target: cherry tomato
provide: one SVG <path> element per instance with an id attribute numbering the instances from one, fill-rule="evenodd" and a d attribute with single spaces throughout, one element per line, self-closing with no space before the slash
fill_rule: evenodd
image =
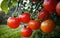
<path id="1" fill-rule="evenodd" d="M 40 27 L 42 31 L 42 32 L 47 33 L 49 33 L 53 31 L 55 27 L 55 25 L 53 21 L 48 19 L 49 20 L 44 21 L 41 23 L 41 27 Z"/>
<path id="2" fill-rule="evenodd" d="M 38 18 L 41 19 L 47 18 L 49 16 L 49 12 L 45 10 L 41 11 L 38 13 Z"/>
<path id="3" fill-rule="evenodd" d="M 28 37 L 21 37 L 24 38 L 30 38 Z"/>
<path id="4" fill-rule="evenodd" d="M 56 11 L 59 16 L 60 16 L 60 3 L 59 1 L 56 7 Z"/>
<path id="5" fill-rule="evenodd" d="M 7 25 L 11 28 L 13 29 L 18 28 L 18 27 L 20 24 L 19 18 L 15 17 L 9 17 L 7 21 Z"/>
<path id="6" fill-rule="evenodd" d="M 29 27 L 33 30 L 37 30 L 40 26 L 40 22 L 37 20 L 30 20 L 28 24 Z"/>
<path id="7" fill-rule="evenodd" d="M 19 16 L 20 21 L 23 23 L 28 23 L 30 19 L 30 14 L 27 12 L 25 12 Z"/>
<path id="8" fill-rule="evenodd" d="M 57 2 L 57 0 L 44 0 L 43 5 L 44 9 L 46 9 L 48 11 L 56 12 L 56 9 L 55 9 Z"/>
<path id="9" fill-rule="evenodd" d="M 22 29 L 21 28 L 21 33 L 23 37 L 28 37 L 32 35 L 32 30 L 30 28 L 26 27 Z"/>
<path id="10" fill-rule="evenodd" d="M 39 0 L 32 0 L 33 2 L 37 2 Z"/>

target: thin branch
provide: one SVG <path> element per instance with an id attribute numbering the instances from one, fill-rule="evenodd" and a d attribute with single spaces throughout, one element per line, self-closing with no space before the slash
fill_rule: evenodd
<path id="1" fill-rule="evenodd" d="M 38 3 L 35 10 L 31 15 L 32 18 L 33 15 L 36 11 L 36 9 L 37 11 L 43 1 L 40 2 L 38 2 Z"/>

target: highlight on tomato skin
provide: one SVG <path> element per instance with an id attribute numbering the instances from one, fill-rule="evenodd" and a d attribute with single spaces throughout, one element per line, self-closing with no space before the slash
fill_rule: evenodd
<path id="1" fill-rule="evenodd" d="M 59 16 L 60 16 L 60 2 L 58 2 L 56 6 L 56 11 Z"/>
<path id="2" fill-rule="evenodd" d="M 19 18 L 15 17 L 9 17 L 7 21 L 8 28 L 9 26 L 11 29 L 15 29 L 19 27 L 20 23 Z"/>
<path id="3" fill-rule="evenodd" d="M 40 24 L 39 20 L 30 20 L 28 24 L 28 26 L 33 30 L 35 30 L 39 29 L 40 25 Z"/>
<path id="4" fill-rule="evenodd" d="M 48 19 L 48 20 L 43 21 L 41 24 L 40 28 L 42 32 L 46 33 L 50 33 L 50 32 L 54 31 L 55 27 L 55 24 L 53 20 Z"/>
<path id="5" fill-rule="evenodd" d="M 47 9 L 45 10 L 52 12 L 50 11 L 55 12 L 56 12 L 56 9 L 55 9 L 57 2 L 57 0 L 44 0 L 43 5 L 44 9 Z"/>
<path id="6" fill-rule="evenodd" d="M 21 35 L 24 37 L 30 37 L 32 34 L 32 30 L 28 27 L 24 27 L 26 28 L 22 28 L 21 31 Z"/>
<path id="7" fill-rule="evenodd" d="M 49 11 L 43 10 L 38 13 L 38 18 L 41 19 L 47 19 L 49 16 Z"/>
<path id="8" fill-rule="evenodd" d="M 24 12 L 23 14 L 19 15 L 19 18 L 22 23 L 28 23 L 30 19 L 30 15 L 29 12 Z"/>

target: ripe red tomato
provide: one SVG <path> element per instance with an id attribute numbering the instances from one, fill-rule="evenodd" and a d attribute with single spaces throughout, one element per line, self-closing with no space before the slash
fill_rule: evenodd
<path id="1" fill-rule="evenodd" d="M 49 16 L 49 12 L 45 10 L 41 11 L 38 13 L 38 18 L 41 19 L 47 18 Z"/>
<path id="2" fill-rule="evenodd" d="M 57 2 L 57 0 L 44 0 L 43 5 L 44 9 L 48 10 L 46 11 L 51 11 L 56 12 L 56 9 L 55 9 Z"/>
<path id="3" fill-rule="evenodd" d="M 24 23 L 28 23 L 30 19 L 30 14 L 27 12 L 25 12 L 19 16 L 21 22 Z"/>
<path id="4" fill-rule="evenodd" d="M 55 27 L 55 23 L 51 20 L 48 19 L 48 20 L 42 22 L 40 27 L 42 31 L 42 32 L 47 33 L 49 33 L 53 31 Z"/>
<path id="5" fill-rule="evenodd" d="M 56 7 L 56 11 L 59 16 L 60 16 L 60 2 L 58 2 Z"/>
<path id="6" fill-rule="evenodd" d="M 28 25 L 32 30 L 37 30 L 40 26 L 40 22 L 37 20 L 30 20 L 30 23 L 29 21 Z"/>
<path id="7" fill-rule="evenodd" d="M 32 30 L 28 27 L 24 27 L 26 28 L 21 29 L 21 33 L 23 37 L 28 37 L 32 35 Z"/>
<path id="8" fill-rule="evenodd" d="M 32 0 L 33 2 L 37 2 L 39 0 Z"/>
<path id="9" fill-rule="evenodd" d="M 18 27 L 20 24 L 19 18 L 15 17 L 9 17 L 7 21 L 7 25 L 11 28 L 13 29 L 18 28 Z"/>
<path id="10" fill-rule="evenodd" d="M 24 38 L 30 38 L 28 37 L 21 37 Z"/>

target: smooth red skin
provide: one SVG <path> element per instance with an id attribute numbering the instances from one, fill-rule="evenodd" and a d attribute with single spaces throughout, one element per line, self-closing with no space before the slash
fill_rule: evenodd
<path id="1" fill-rule="evenodd" d="M 60 16 L 60 2 L 58 2 L 56 7 L 56 11 L 59 16 Z"/>
<path id="2" fill-rule="evenodd" d="M 32 0 L 33 2 L 37 2 L 39 0 Z"/>
<path id="3" fill-rule="evenodd" d="M 56 12 L 56 9 L 55 9 L 57 2 L 57 0 L 44 0 L 43 5 L 44 9 L 48 10 L 46 11 L 51 11 Z"/>
<path id="4" fill-rule="evenodd" d="M 7 21 L 7 25 L 11 28 L 13 29 L 18 28 L 18 27 L 20 24 L 19 18 L 11 17 L 9 17 Z"/>
<path id="5" fill-rule="evenodd" d="M 28 23 L 30 19 L 30 14 L 27 12 L 25 12 L 19 16 L 20 21 L 23 23 Z"/>
<path id="6" fill-rule="evenodd" d="M 47 18 L 49 16 L 49 12 L 45 10 L 41 11 L 38 13 L 38 18 L 41 19 Z"/>
<path id="7" fill-rule="evenodd" d="M 30 23 L 29 21 L 28 25 L 32 30 L 37 30 L 40 26 L 40 22 L 37 20 L 30 20 Z"/>
<path id="8" fill-rule="evenodd" d="M 21 29 L 21 33 L 23 37 L 28 37 L 32 35 L 32 30 L 30 28 L 26 27 L 26 28 Z"/>

